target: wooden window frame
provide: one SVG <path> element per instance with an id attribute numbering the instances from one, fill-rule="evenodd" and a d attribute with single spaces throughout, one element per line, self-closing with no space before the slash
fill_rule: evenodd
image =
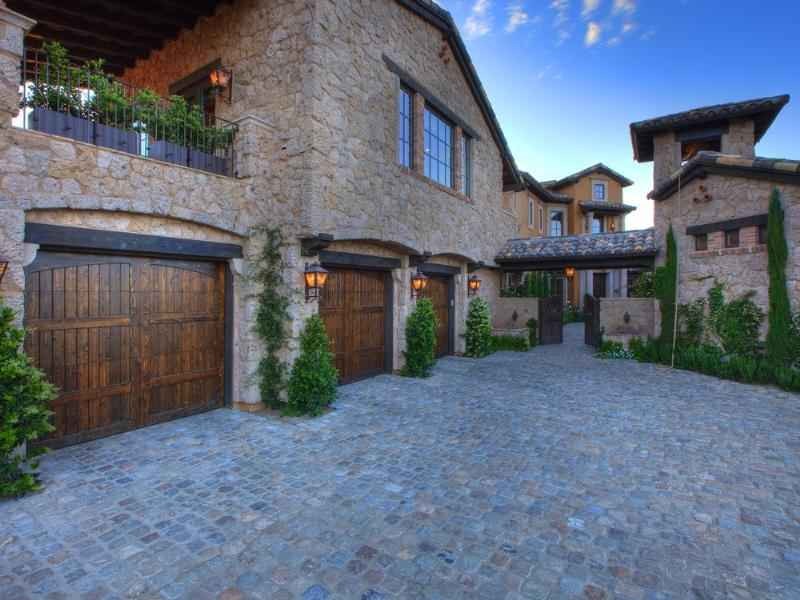
<path id="1" fill-rule="evenodd" d="M 698 234 L 694 236 L 694 249 L 699 252 L 708 250 L 708 234 L 702 233 L 704 234 Z"/>
<path id="2" fill-rule="evenodd" d="M 429 179 L 442 186 L 453 189 L 456 184 L 454 176 L 454 148 L 455 124 L 432 107 L 426 104 L 423 114 L 424 156 L 424 163 L 423 174 Z M 439 124 L 443 124 L 449 131 L 448 139 L 440 138 Z M 439 153 L 439 143 L 445 143 L 446 147 L 444 158 Z M 440 171 L 443 167 L 445 171 L 445 178 L 440 178 Z M 437 122 L 435 134 L 432 126 L 434 118 Z M 433 168 L 435 162 L 436 168 L 436 177 L 433 176 Z M 436 153 L 432 153 L 434 141 L 436 145 Z"/>
<path id="3" fill-rule="evenodd" d="M 727 249 L 740 247 L 741 242 L 740 235 L 740 229 L 731 229 L 724 232 L 724 247 Z"/>
<path id="4" fill-rule="evenodd" d="M 415 139 L 414 132 L 415 123 L 414 116 L 414 93 L 407 87 L 401 85 L 398 95 L 397 115 L 398 121 L 397 144 L 397 159 L 399 164 L 403 167 L 410 169 L 414 169 L 414 143 Z M 404 111 L 405 107 L 404 99 L 408 99 L 408 114 L 406 115 Z M 406 120 L 408 124 L 408 139 L 406 139 L 405 128 Z M 407 146 L 408 153 L 407 162 L 404 154 Z"/>

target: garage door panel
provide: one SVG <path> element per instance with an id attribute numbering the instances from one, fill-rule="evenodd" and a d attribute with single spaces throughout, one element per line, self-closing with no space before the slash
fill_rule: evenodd
<path id="1" fill-rule="evenodd" d="M 335 269 L 330 269 L 328 282 L 323 290 L 320 301 L 320 313 L 325 323 L 341 382 L 347 382 L 386 371 L 385 349 L 386 299 L 386 274 L 381 272 Z"/>
<path id="2" fill-rule="evenodd" d="M 103 436 L 223 404 L 224 342 L 224 276 L 219 265 L 200 263 L 190 269 L 187 262 L 137 258 L 103 257 L 41 252 L 26 278 L 26 350 L 35 364 L 40 367 L 61 392 L 53 406 L 55 431 L 45 443 L 54 447 Z"/>

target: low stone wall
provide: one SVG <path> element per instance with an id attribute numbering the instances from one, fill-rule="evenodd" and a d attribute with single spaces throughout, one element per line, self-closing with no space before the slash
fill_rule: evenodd
<path id="1" fill-rule="evenodd" d="M 657 334 L 656 325 L 658 305 L 656 300 L 651 298 L 601 298 L 600 303 L 600 325 L 603 331 L 603 339 L 620 342 L 627 345 L 631 338 L 642 338 L 653 337 Z"/>
<path id="2" fill-rule="evenodd" d="M 499 297 L 495 299 L 492 314 L 492 326 L 494 330 L 517 330 L 526 328 L 527 321 L 532 318 L 538 319 L 538 298 L 517 298 Z"/>

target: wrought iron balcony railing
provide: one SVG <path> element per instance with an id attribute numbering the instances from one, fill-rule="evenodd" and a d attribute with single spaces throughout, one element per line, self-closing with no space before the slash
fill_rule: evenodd
<path id="1" fill-rule="evenodd" d="M 165 100 L 150 90 L 136 87 L 116 79 L 103 71 L 101 61 L 91 61 L 79 67 L 71 63 L 62 47 L 53 44 L 41 50 L 26 49 L 23 59 L 21 112 L 14 122 L 18 126 L 75 140 L 219 174 L 234 176 L 234 141 L 238 126 L 212 115 L 205 113 L 178 95 Z"/>

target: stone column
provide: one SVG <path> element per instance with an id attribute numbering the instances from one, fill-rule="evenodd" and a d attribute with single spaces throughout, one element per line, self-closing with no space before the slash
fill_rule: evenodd
<path id="1" fill-rule="evenodd" d="M 462 164 L 461 146 L 463 135 L 463 129 L 457 126 L 454 130 L 453 141 L 454 146 L 453 151 L 453 189 L 461 193 L 465 193 L 462 183 L 462 170 L 464 167 Z"/>
<path id="2" fill-rule="evenodd" d="M 413 98 L 413 170 L 419 174 L 424 176 L 424 117 L 425 101 L 423 96 L 417 92 Z"/>
<path id="3" fill-rule="evenodd" d="M 620 270 L 620 296 L 624 298 L 628 297 L 628 269 L 624 268 Z"/>
<path id="4" fill-rule="evenodd" d="M 34 20 L 8 9 L 4 1 L 0 0 L 0 129 L 10 127 L 12 119 L 19 113 L 20 96 L 21 62 L 23 55 L 24 36 L 35 24 Z"/>
<path id="5" fill-rule="evenodd" d="M 585 233 L 592 234 L 592 228 L 594 216 L 593 212 L 590 211 L 585 214 L 584 227 Z"/>
<path id="6" fill-rule="evenodd" d="M 654 187 L 669 179 L 672 174 L 680 168 L 681 164 L 681 144 L 675 138 L 675 134 L 672 130 L 664 133 L 660 133 L 654 136 Z"/>

